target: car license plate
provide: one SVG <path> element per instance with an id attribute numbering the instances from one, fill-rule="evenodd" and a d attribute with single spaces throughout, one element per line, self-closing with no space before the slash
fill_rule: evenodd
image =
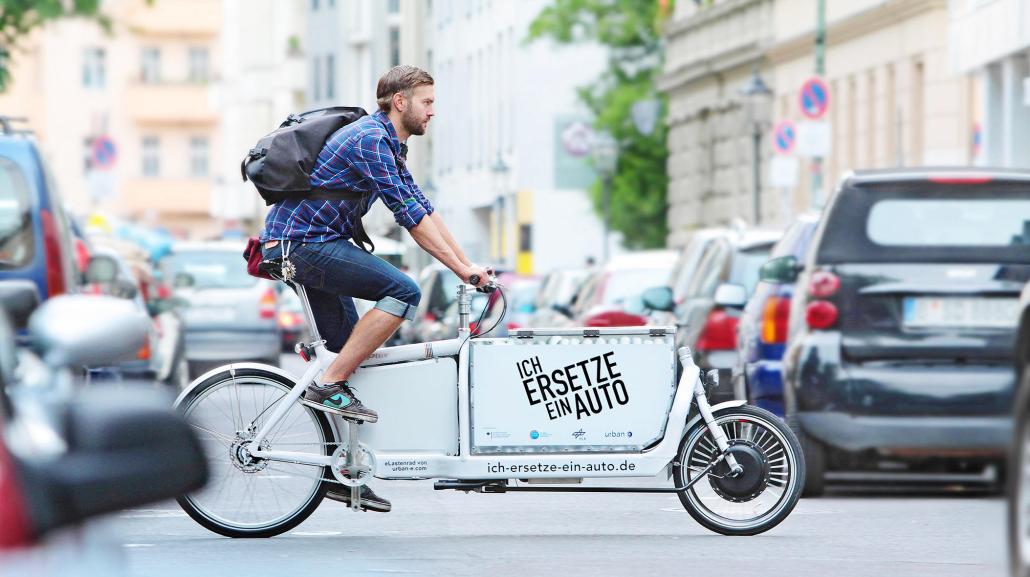
<path id="1" fill-rule="evenodd" d="M 903 304 L 904 310 L 904 323 L 906 327 L 921 328 L 950 327 L 974 327 L 1007 328 L 1015 327 L 1018 323 L 1019 309 L 1018 299 L 1010 298 L 910 297 L 906 297 Z"/>
<path id="2" fill-rule="evenodd" d="M 235 319 L 235 314 L 233 309 L 229 307 L 201 307 L 197 308 L 192 308 L 188 309 L 188 321 L 195 323 L 228 322 Z"/>

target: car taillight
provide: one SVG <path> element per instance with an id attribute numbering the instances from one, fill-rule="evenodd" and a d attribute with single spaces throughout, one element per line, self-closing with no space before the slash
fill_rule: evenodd
<path id="1" fill-rule="evenodd" d="M 647 324 L 647 318 L 622 311 L 613 310 L 603 312 L 587 317 L 584 321 L 584 326 L 591 327 L 618 327 L 643 326 Z"/>
<path id="2" fill-rule="evenodd" d="M 763 309 L 761 331 L 761 341 L 767 344 L 782 344 L 786 342 L 789 317 L 790 313 L 790 298 L 784 297 L 769 297 Z"/>
<path id="3" fill-rule="evenodd" d="M 992 182 L 992 177 L 985 175 L 938 175 L 927 177 L 930 182 L 941 184 L 984 184 Z"/>
<path id="4" fill-rule="evenodd" d="M 0 503 L 4 504 L 0 508 L 0 549 L 19 547 L 28 544 L 31 540 L 33 531 L 31 527 L 26 505 L 19 481 L 16 474 L 16 464 L 6 450 L 1 440 L 0 442 Z"/>
<path id="5" fill-rule="evenodd" d="M 839 290 L 841 283 L 839 277 L 832 273 L 827 271 L 817 271 L 812 274 L 809 282 L 808 293 L 811 296 L 817 298 L 827 298 L 833 296 Z"/>
<path id="6" fill-rule="evenodd" d="M 838 308 L 832 302 L 820 300 L 816 300 L 808 304 L 806 311 L 806 322 L 808 326 L 814 329 L 827 329 L 833 327 L 837 322 L 839 315 Z"/>
<path id="7" fill-rule="evenodd" d="M 151 350 L 149 342 L 146 342 L 137 352 L 136 359 L 143 360 L 149 360 L 151 356 Z"/>
<path id="8" fill-rule="evenodd" d="M 695 348 L 701 351 L 732 350 L 736 348 L 736 330 L 739 319 L 722 310 L 713 310 L 709 314 Z"/>
<path id="9" fill-rule="evenodd" d="M 279 326 L 286 329 L 297 327 L 301 325 L 302 320 L 299 314 L 295 312 L 284 311 L 280 313 L 278 318 Z"/>
<path id="10" fill-rule="evenodd" d="M 65 293 L 67 289 L 62 264 L 62 253 L 60 243 L 60 238 L 54 218 L 51 212 L 43 209 L 40 213 L 43 232 L 44 253 L 46 260 L 46 273 L 48 298 Z"/>
<path id="11" fill-rule="evenodd" d="M 276 304 L 277 302 L 275 290 L 271 288 L 269 288 L 260 299 L 259 306 L 259 312 L 260 318 L 267 319 L 275 318 L 276 314 Z"/>
<path id="12" fill-rule="evenodd" d="M 425 312 L 424 318 L 426 322 L 435 322 L 439 319 L 436 315 L 431 312 L 427 312 L 426 314 Z"/>

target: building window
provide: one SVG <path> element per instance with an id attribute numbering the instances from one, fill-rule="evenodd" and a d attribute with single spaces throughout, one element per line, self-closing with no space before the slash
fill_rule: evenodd
<path id="1" fill-rule="evenodd" d="M 205 136 L 195 136 L 190 138 L 190 164 L 191 168 L 190 173 L 192 177 L 197 178 L 207 177 L 209 173 L 209 139 Z"/>
<path id="2" fill-rule="evenodd" d="M 335 99 L 335 58 L 333 54 L 327 54 L 325 65 L 326 71 L 326 99 Z"/>
<path id="3" fill-rule="evenodd" d="M 88 173 L 92 170 L 93 160 L 93 137 L 86 137 L 83 142 L 83 165 L 84 173 Z"/>
<path id="4" fill-rule="evenodd" d="M 392 27 L 389 32 L 389 50 L 391 67 L 400 65 L 400 30 L 396 27 Z"/>
<path id="5" fill-rule="evenodd" d="M 209 79 L 209 51 L 207 47 L 197 46 L 189 47 L 189 81 L 195 83 L 206 83 Z"/>
<path id="6" fill-rule="evenodd" d="M 388 0 L 387 6 L 388 8 L 388 13 L 393 14 L 399 13 L 400 9 L 400 4 L 399 0 Z"/>
<path id="7" fill-rule="evenodd" d="M 104 48 L 86 48 L 83 55 L 83 88 L 104 89 L 106 82 L 106 70 L 105 61 L 106 57 Z"/>
<path id="8" fill-rule="evenodd" d="M 160 70 L 161 66 L 161 55 L 160 48 L 150 47 L 142 49 L 141 58 L 141 80 L 143 83 L 154 84 L 161 82 Z"/>
<path id="9" fill-rule="evenodd" d="M 320 61 L 319 57 L 315 56 L 312 62 L 312 75 L 313 79 L 312 96 L 313 101 L 319 101 L 321 98 L 321 78 Z"/>
<path id="10" fill-rule="evenodd" d="M 160 173 L 160 141 L 158 137 L 154 136 L 145 136 L 142 141 L 142 174 L 146 177 L 157 177 Z"/>

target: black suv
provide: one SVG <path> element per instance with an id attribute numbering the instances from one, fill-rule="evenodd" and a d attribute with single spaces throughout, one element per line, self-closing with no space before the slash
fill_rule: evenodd
<path id="1" fill-rule="evenodd" d="M 995 482 L 1009 440 L 1014 381 L 1011 366 L 1021 290 L 1030 277 L 1030 172 L 964 169 L 923 169 L 862 172 L 845 177 L 826 207 L 804 266 L 792 256 L 775 259 L 763 266 L 763 280 L 785 282 L 797 279 L 784 364 L 785 416 L 801 438 L 807 465 L 806 494 L 820 494 L 824 481 L 888 481 Z"/>

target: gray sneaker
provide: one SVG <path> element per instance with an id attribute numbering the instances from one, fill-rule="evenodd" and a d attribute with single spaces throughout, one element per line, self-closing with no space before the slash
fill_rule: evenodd
<path id="1" fill-rule="evenodd" d="M 322 386 L 312 383 L 308 385 L 301 399 L 302 403 L 316 409 L 340 415 L 345 418 L 372 423 L 377 422 L 378 417 L 376 412 L 364 406 L 349 387 L 345 380 L 331 385 Z"/>
<path id="2" fill-rule="evenodd" d="M 361 509 L 377 512 L 389 512 L 392 508 L 391 502 L 375 494 L 369 486 L 366 485 L 361 487 L 360 498 L 360 505 Z M 340 502 L 350 506 L 351 504 L 351 491 L 349 487 L 334 487 L 326 493 L 326 498 Z"/>

